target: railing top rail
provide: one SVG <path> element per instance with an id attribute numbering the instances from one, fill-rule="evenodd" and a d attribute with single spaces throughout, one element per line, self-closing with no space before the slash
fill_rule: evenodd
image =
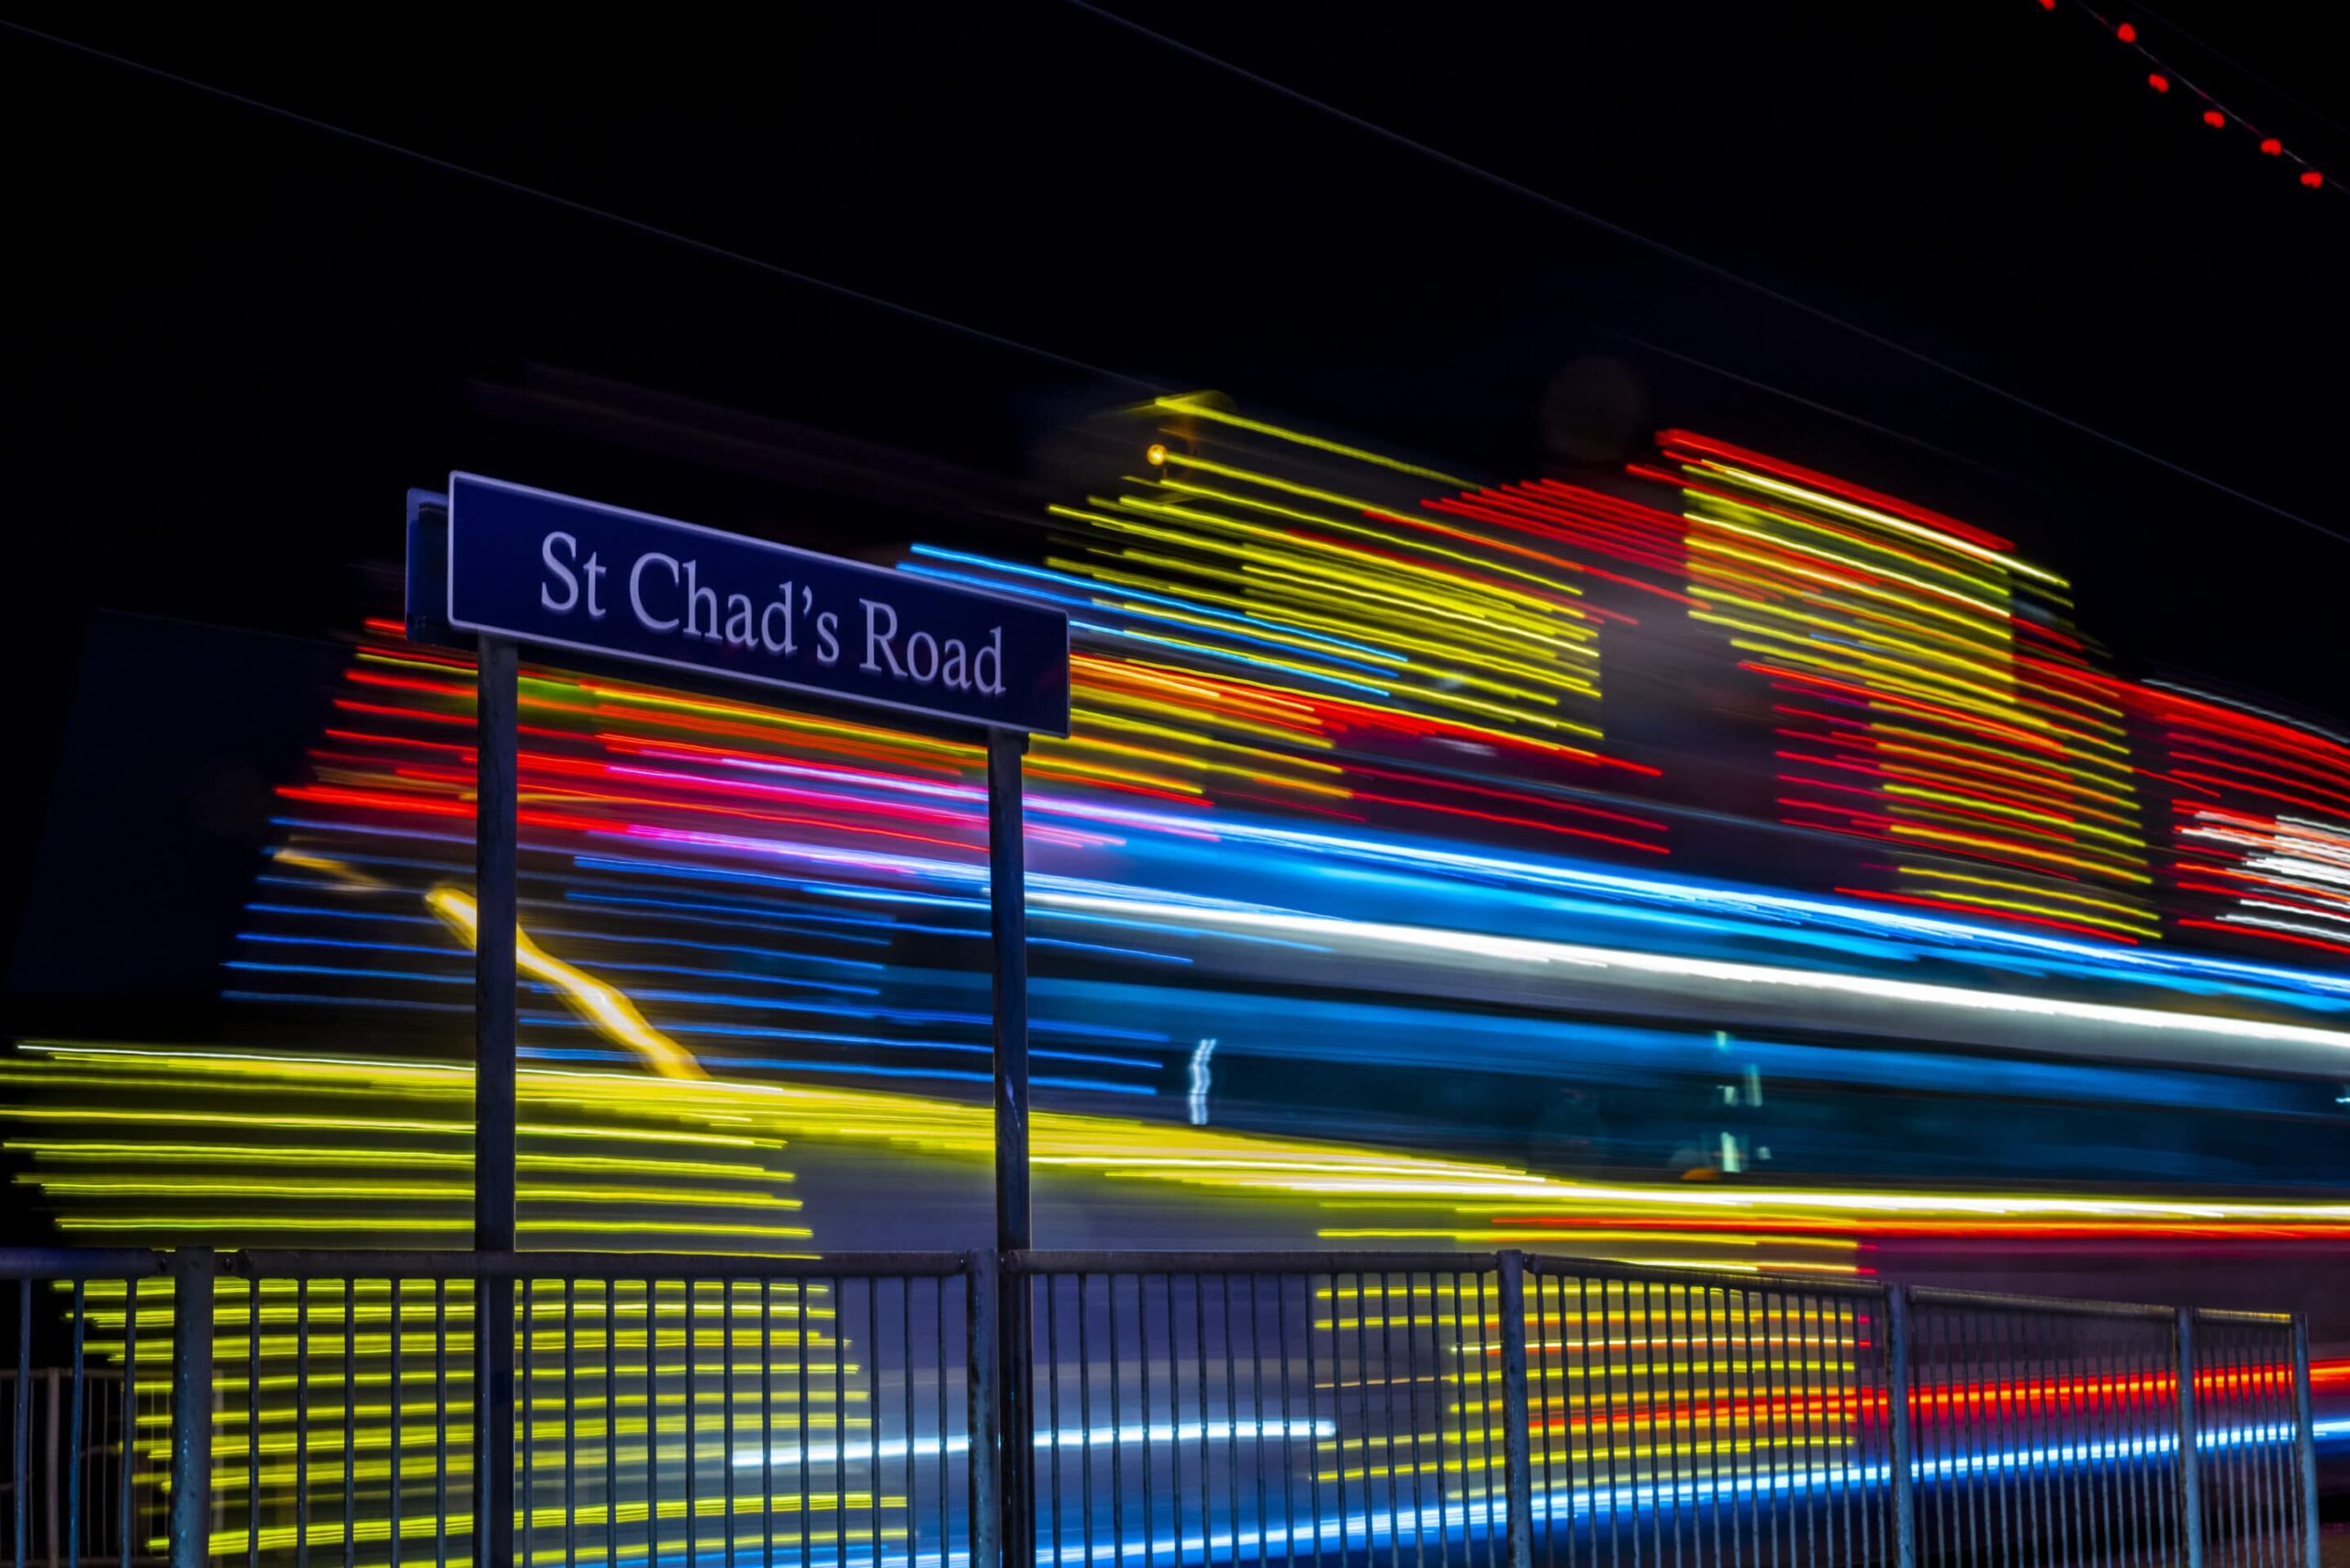
<path id="1" fill-rule="evenodd" d="M 1667 1283 L 1693 1283 L 1718 1289 L 1787 1294 L 1832 1295 L 1883 1300 L 1887 1287 L 1880 1281 L 1805 1275 L 1697 1269 L 1668 1265 L 1639 1265 L 1556 1254 L 1525 1253 L 1525 1266 L 1529 1272 L 1570 1278 L 1615 1279 Z"/>
<path id="2" fill-rule="evenodd" d="M 1411 1273 L 1452 1274 L 1493 1271 L 1499 1266 L 1497 1251 L 1258 1250 L 1070 1250 L 1034 1249 L 1007 1256 L 1003 1266 L 1009 1273 L 1036 1275 L 1096 1274 L 1298 1274 Z M 1885 1287 L 1874 1282 L 1636 1265 L 1562 1255 L 1521 1252 L 1528 1271 L 1558 1277 L 1637 1281 L 1751 1291 L 1882 1298 Z"/>
<path id="3" fill-rule="evenodd" d="M 1912 1305 L 2030 1313 L 2167 1321 L 2174 1317 L 2177 1309 L 2174 1306 L 1996 1293 L 1945 1287 L 1912 1286 L 1908 1293 Z"/>
<path id="4" fill-rule="evenodd" d="M 168 1253 L 145 1249 L 0 1248 L 0 1280 L 107 1280 L 159 1277 L 168 1272 Z"/>
<path id="5" fill-rule="evenodd" d="M 1006 1254 L 1002 1265 L 1007 1273 L 1034 1275 L 1117 1274 L 1474 1273 L 1491 1271 L 1498 1266 L 1494 1252 L 1334 1250 L 1224 1250 L 1032 1249 Z"/>
<path id="6" fill-rule="evenodd" d="M 722 1253 L 589 1251 L 476 1251 L 396 1249 L 248 1249 L 218 1253 L 218 1271 L 231 1277 L 281 1279 L 555 1279 L 623 1281 L 722 1279 L 954 1278 L 968 1273 L 971 1253 L 948 1251 L 838 1252 L 814 1258 Z M 1003 1257 L 1003 1271 L 1018 1275 L 1342 1274 L 1458 1274 L 1493 1272 L 1499 1265 L 1496 1251 L 1030 1249 Z M 1648 1266 L 1528 1251 L 1521 1253 L 1528 1272 L 1553 1277 L 1675 1283 L 1740 1292 L 1883 1299 L 1888 1288 L 1881 1282 Z M 162 1277 L 177 1271 L 173 1251 L 143 1249 L 0 1248 L 0 1281 L 129 1280 Z M 2168 1320 L 2178 1309 L 2173 1306 L 1914 1285 L 1908 1298 L 1919 1305 L 2150 1321 Z M 2292 1314 L 2194 1307 L 2198 1321 L 2287 1327 Z M 183 1249 L 182 1261 L 201 1249 Z"/>
<path id="7" fill-rule="evenodd" d="M 643 1252 L 297 1249 L 247 1249 L 221 1255 L 222 1272 L 252 1278 L 294 1279 L 449 1278 L 617 1280 L 956 1277 L 967 1271 L 968 1254 L 958 1252 L 839 1252 L 819 1258 L 712 1253 Z"/>

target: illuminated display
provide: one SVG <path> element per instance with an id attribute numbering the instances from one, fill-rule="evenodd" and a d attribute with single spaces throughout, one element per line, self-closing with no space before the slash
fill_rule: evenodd
<path id="1" fill-rule="evenodd" d="M 1975 1243 L 2126 1249 L 2350 1245 L 2350 1209 L 2198 1167 L 2025 1180 L 1978 1124 L 1959 1158 L 1885 1134 L 1875 1167 L 1829 1164 L 1798 1141 L 1782 1077 L 1921 1101 L 1964 1092 L 2134 1120 L 2175 1113 L 2327 1136 L 2288 1085 L 2350 1073 L 2350 744 L 2238 703 L 2116 678 L 2070 620 L 2065 583 L 1983 530 L 1764 455 L 1680 431 L 1611 489 L 1555 480 L 1482 484 L 1177 398 L 1131 420 L 1115 477 L 1052 508 L 1031 548 L 914 545 L 900 573 L 1067 612 L 1072 734 L 1036 738 L 1028 758 L 1035 1161 L 1045 1181 L 1107 1204 L 1138 1193 L 1334 1243 L 1500 1245 L 1748 1274 L 1874 1273 L 1893 1248 Z M 814 1164 L 979 1193 L 990 1151 L 984 790 L 975 746 L 621 679 L 526 667 L 520 691 L 520 1234 L 525 1246 L 802 1253 L 863 1246 L 925 1204 L 809 1195 Z M 236 1037 L 195 1044 L 26 1041 L 7 1062 L 8 1146 L 66 1237 L 242 1245 L 449 1244 L 470 1231 L 473 666 L 369 622 L 303 778 L 289 781 L 222 988 Z M 1621 1469 L 1623 1484 L 1547 1494 L 1547 1516 L 1657 1506 L 1654 1412 L 1558 1388 L 1537 1400 L 1549 1439 Z M 1882 1483 L 1843 1429 L 1874 1411 L 1765 1389 L 1755 1410 L 1782 1468 L 1726 1471 L 1716 1484 L 1745 1495 L 1809 1473 Z M 1561 1357 L 1618 1341 L 1672 1360 L 1673 1334 L 1606 1305 L 1540 1327 Z M 1441 1520 L 1349 1516 L 1360 1537 L 1490 1524 L 1487 1477 L 1460 1456 Z M 766 1330 L 811 1362 L 855 1353 L 814 1288 Z M 624 1356 L 663 1316 L 726 1311 L 716 1298 L 600 1302 Z M 1331 1478 L 1373 1473 L 1348 1432 L 1273 1425 Z M 898 1536 L 901 1503 L 811 1495 L 776 1500 Z M 1610 1127 L 1556 1100 L 1560 1081 L 1644 1100 Z M 1166 1431 L 1170 1443 L 1264 1439 L 1246 1412 Z M 258 1300 L 266 1360 L 302 1306 L 271 1282 Z M 1727 1106 L 1756 1118 L 1742 1167 L 1710 1153 Z M 120 1354 L 123 1304 L 95 1294 L 93 1347 Z M 1734 775 L 1756 787 L 1743 817 L 1688 781 Z M 1841 1366 L 1869 1326 L 1810 1331 L 1812 1352 Z M 1626 1158 L 1656 1120 L 1700 1156 Z M 388 1439 L 364 1406 L 352 1417 L 363 1477 Z M 394 1320 L 386 1290 L 309 1310 Z M 1964 1465 L 2084 1463 L 2108 1456 L 2018 1450 Z M 471 1308 L 402 1295 L 398 1320 Z M 274 1449 L 260 1484 L 283 1489 L 297 1462 Z M 795 1453 L 839 1441 L 839 1426 L 789 1436 Z M 627 1410 L 599 1441 L 647 1443 Z"/>

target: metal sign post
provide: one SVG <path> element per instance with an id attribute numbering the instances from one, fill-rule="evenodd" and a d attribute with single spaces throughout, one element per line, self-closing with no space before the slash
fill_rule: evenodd
<path id="1" fill-rule="evenodd" d="M 720 531 L 458 473 L 446 494 L 408 493 L 408 633 L 411 641 L 474 650 L 478 657 L 476 954 L 476 1251 L 515 1250 L 519 643 L 564 651 L 569 665 L 662 666 L 665 685 L 748 684 L 787 689 L 818 709 L 884 709 L 900 726 L 986 743 L 993 1005 L 996 1251 L 1008 1254 L 1032 1247 L 1022 760 L 1029 734 L 1068 734 L 1068 621 L 1060 612 Z M 476 1280 L 477 1563 L 513 1568 L 515 1305 L 511 1272 L 490 1269 Z M 1002 1460 L 1000 1551 L 1007 1568 L 1031 1568 L 1034 1480 L 1032 1361 L 1026 1277 L 1006 1270 L 999 1277 L 995 1429 Z"/>
<path id="2" fill-rule="evenodd" d="M 1024 735 L 993 731 L 988 740 L 988 804 L 991 938 L 996 1240 L 999 1256 L 1028 1250 L 1034 1244 L 1030 1182 L 1028 1037 L 1024 891 L 1024 846 L 1021 766 L 1026 742 Z M 1030 1280 L 1024 1272 L 1000 1272 L 997 1427 L 1001 1447 L 999 1479 L 1002 1524 L 999 1535 L 1003 1568 L 1032 1568 L 1035 1554 L 1034 1517 L 1035 1464 Z"/>
<path id="3" fill-rule="evenodd" d="M 510 1253 L 516 1245 L 517 1101 L 516 1097 L 518 807 L 518 649 L 509 638 L 484 635 L 477 650 L 475 1176 L 475 1250 Z M 512 1497 L 515 1322 L 512 1278 L 484 1276 L 476 1279 L 476 1360 L 474 1447 L 479 1497 L 495 1500 Z M 514 1509 L 494 1505 L 476 1507 L 477 1562 L 503 1565 L 513 1562 Z"/>

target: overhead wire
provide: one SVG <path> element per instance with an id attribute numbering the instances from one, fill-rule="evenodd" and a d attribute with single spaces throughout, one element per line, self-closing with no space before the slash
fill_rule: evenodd
<path id="1" fill-rule="evenodd" d="M 1086 0 L 1063 0 L 1077 10 L 1472 178 L 1737 286 L 1845 332 L 2242 503 L 2348 545 L 2349 534 L 2164 456 L 1867 327 L 1710 260 L 1498 173 Z"/>
<path id="2" fill-rule="evenodd" d="M 333 138 L 646 237 L 673 243 L 707 256 L 788 280 L 843 298 L 1102 378 L 1156 393 L 1173 390 L 1167 386 L 870 293 L 738 250 L 415 148 L 9 19 L 0 17 L 0 29 Z"/>

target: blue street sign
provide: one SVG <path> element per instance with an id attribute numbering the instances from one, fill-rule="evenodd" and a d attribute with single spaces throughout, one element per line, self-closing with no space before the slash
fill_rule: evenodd
<path id="1" fill-rule="evenodd" d="M 704 527 L 457 472 L 447 491 L 445 623 L 454 630 L 818 695 L 841 701 L 1012 732 L 1069 733 L 1068 618 L 1055 610 Z M 411 550 L 409 593 L 413 609 L 434 605 L 434 552 Z"/>

